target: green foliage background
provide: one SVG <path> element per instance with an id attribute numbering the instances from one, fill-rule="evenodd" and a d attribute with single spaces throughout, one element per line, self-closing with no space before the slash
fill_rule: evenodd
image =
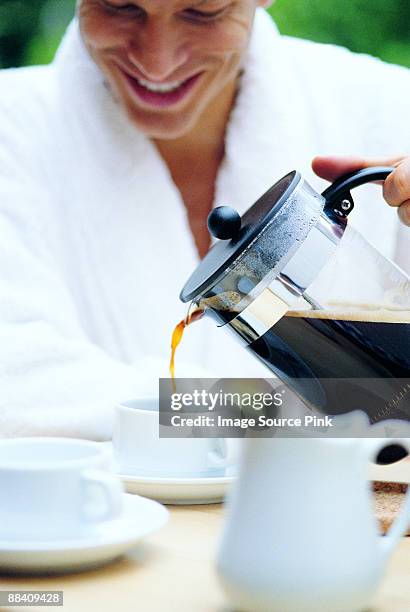
<path id="1" fill-rule="evenodd" d="M 330 42 L 346 46 L 354 51 L 368 53 L 378 56 L 387 61 L 401 64 L 410 67 L 410 0 L 276 0 L 270 11 L 282 33 L 323 42 Z M 50 62 L 64 30 L 74 11 L 75 0 L 0 0 L 0 67 L 16 66 Z"/>

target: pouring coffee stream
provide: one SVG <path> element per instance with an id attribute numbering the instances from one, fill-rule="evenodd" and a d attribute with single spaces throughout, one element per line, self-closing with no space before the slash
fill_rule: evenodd
<path id="1" fill-rule="evenodd" d="M 176 351 L 182 340 L 185 328 L 195 321 L 200 319 L 204 314 L 204 310 L 196 305 L 194 302 L 191 302 L 188 308 L 186 317 L 179 322 L 175 327 L 172 334 L 171 343 L 171 355 L 169 369 L 172 381 L 173 392 L 176 392 L 175 377 L 175 357 Z"/>
<path id="2" fill-rule="evenodd" d="M 180 295 L 181 301 L 193 303 L 206 315 L 215 319 L 220 327 L 230 328 L 244 346 L 286 384 L 295 390 L 307 404 L 325 413 L 349 412 L 353 405 L 340 406 L 340 392 L 332 391 L 332 379 L 348 381 L 353 391 L 352 402 L 364 410 L 369 399 L 376 400 L 376 408 L 370 416 L 372 422 L 389 418 L 408 418 L 410 413 L 410 278 L 393 263 L 384 257 L 347 223 L 354 204 L 350 190 L 365 183 L 384 180 L 394 169 L 387 166 L 365 169 L 343 176 L 319 195 L 295 170 L 282 178 L 241 216 L 229 207 L 218 207 L 209 214 L 208 227 L 213 236 L 219 239 L 187 281 Z M 382 381 L 380 397 L 360 386 L 360 379 Z M 315 388 L 325 394 L 326 402 L 318 405 Z M 174 339 L 182 339 L 178 331 Z"/>

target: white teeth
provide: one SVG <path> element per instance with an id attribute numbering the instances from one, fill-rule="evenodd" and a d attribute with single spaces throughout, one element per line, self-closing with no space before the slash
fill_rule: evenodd
<path id="1" fill-rule="evenodd" d="M 154 83 L 147 81 L 143 79 L 137 79 L 138 83 L 150 91 L 161 93 L 165 93 L 173 91 L 177 89 L 181 86 L 184 81 L 177 81 L 170 83 Z"/>

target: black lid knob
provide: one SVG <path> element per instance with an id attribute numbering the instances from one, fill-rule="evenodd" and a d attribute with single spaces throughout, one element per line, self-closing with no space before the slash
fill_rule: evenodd
<path id="1" fill-rule="evenodd" d="M 220 238 L 211 248 L 186 283 L 180 294 L 181 299 L 184 303 L 205 295 L 227 275 L 227 271 L 231 266 L 235 267 L 240 260 L 250 244 L 263 234 L 267 225 L 273 223 L 282 208 L 288 201 L 289 197 L 301 182 L 302 178 L 298 172 L 293 171 L 276 183 L 264 194 L 240 217 L 237 211 L 227 206 L 218 207 L 211 212 L 208 218 L 208 228 L 213 237 Z M 289 244 L 283 240 L 280 245 L 272 245 L 276 259 L 289 251 Z M 241 267 L 235 277 L 235 287 L 238 287 L 238 279 L 244 277 L 244 272 Z M 241 283 L 241 291 L 251 291 L 252 287 Z M 285 225 L 293 227 L 293 217 L 291 216 Z M 297 217 L 300 223 L 299 207 L 295 206 Z M 284 247 L 278 250 L 278 246 Z"/>
<path id="2" fill-rule="evenodd" d="M 207 223 L 209 231 L 213 237 L 223 240 L 226 240 L 234 238 L 238 235 L 241 227 L 241 218 L 238 212 L 234 209 L 228 206 L 219 206 L 212 210 L 208 216 L 208 220 Z"/>

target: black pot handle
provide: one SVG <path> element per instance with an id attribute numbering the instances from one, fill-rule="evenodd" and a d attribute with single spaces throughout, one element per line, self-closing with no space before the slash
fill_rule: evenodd
<path id="1" fill-rule="evenodd" d="M 396 168 L 390 167 L 376 166 L 363 169 L 346 174 L 340 177 L 325 190 L 322 194 L 326 201 L 325 206 L 325 211 L 332 216 L 336 216 L 339 219 L 346 219 L 349 214 L 354 208 L 354 203 L 351 195 L 350 190 L 366 183 L 385 180 Z"/>

